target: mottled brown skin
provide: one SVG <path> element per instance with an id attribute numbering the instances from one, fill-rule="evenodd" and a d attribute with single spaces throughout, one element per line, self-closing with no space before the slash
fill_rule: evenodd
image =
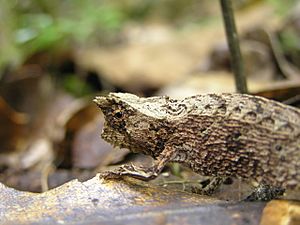
<path id="1" fill-rule="evenodd" d="M 131 165 L 124 166 L 117 170 L 108 173 L 108 177 L 130 176 L 145 180 L 154 179 L 168 162 L 178 162 L 189 167 L 195 172 L 203 175 L 215 177 L 238 177 L 244 179 L 248 179 L 269 185 L 294 190 L 300 190 L 300 138 L 300 110 L 265 98 L 240 94 L 208 94 L 189 97 L 182 100 L 177 100 L 165 97 L 140 98 L 132 94 L 118 93 L 111 93 L 106 97 L 96 97 L 95 101 L 104 114 L 106 121 L 102 136 L 106 141 L 120 147 L 129 149 L 134 152 L 140 152 L 156 159 L 153 167 L 141 169 Z"/>

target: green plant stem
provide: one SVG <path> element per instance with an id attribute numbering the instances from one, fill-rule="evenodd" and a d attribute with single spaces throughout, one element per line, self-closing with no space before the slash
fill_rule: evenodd
<path id="1" fill-rule="evenodd" d="M 244 71 L 242 58 L 239 43 L 238 36 L 236 28 L 235 23 L 233 12 L 232 4 L 231 0 L 220 0 L 222 11 L 224 24 L 227 38 L 227 41 L 229 46 L 231 61 L 231 66 L 234 74 L 236 87 L 237 92 L 242 93 L 248 93 L 247 85 L 245 76 Z"/>

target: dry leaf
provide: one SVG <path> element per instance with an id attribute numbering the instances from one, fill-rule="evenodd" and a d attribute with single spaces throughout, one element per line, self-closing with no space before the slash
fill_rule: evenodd
<path id="1" fill-rule="evenodd" d="M 82 183 L 76 180 L 74 180 L 57 188 L 41 194 L 34 194 L 26 192 L 22 192 L 0 185 L 0 212 L 2 224 L 176 224 L 180 225 L 187 224 L 210 224 L 214 225 L 225 224 L 257 224 L 265 203 L 254 203 L 244 202 L 232 204 L 209 197 L 192 194 L 180 191 L 171 190 L 160 187 L 154 186 L 132 179 L 116 181 L 108 181 L 100 180 L 98 176 L 92 179 Z"/>

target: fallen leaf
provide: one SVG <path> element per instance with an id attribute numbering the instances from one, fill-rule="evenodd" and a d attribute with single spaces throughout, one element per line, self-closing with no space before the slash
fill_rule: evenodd
<path id="1" fill-rule="evenodd" d="M 104 181 L 97 176 L 92 179 L 82 183 L 76 180 L 74 180 L 59 187 L 44 193 L 38 194 L 34 194 L 26 192 L 22 192 L 0 185 L 0 212 L 2 224 L 110 224 L 187 224 L 246 224 L 258 224 L 264 204 L 259 202 L 255 203 L 244 202 L 236 203 L 229 203 L 209 197 L 177 191 L 155 186 L 142 182 L 133 179 Z"/>
<path id="2" fill-rule="evenodd" d="M 25 135 L 27 130 L 26 126 L 28 123 L 28 118 L 26 114 L 21 113 L 17 112 L 0 96 L 0 122 L 1 126 L 0 133 L 0 152 L 9 152 L 11 153 L 16 150 L 20 148 L 22 144 L 25 140 L 26 135 Z"/>

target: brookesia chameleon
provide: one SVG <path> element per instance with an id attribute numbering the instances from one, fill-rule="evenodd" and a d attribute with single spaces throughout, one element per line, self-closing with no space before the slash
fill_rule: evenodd
<path id="1" fill-rule="evenodd" d="M 96 97 L 94 101 L 100 108 L 104 115 L 106 120 L 104 129 L 102 133 L 102 138 L 115 146 L 127 148 L 133 152 L 149 155 L 155 159 L 153 166 L 149 168 L 139 168 L 133 165 L 125 165 L 114 171 L 107 172 L 106 178 L 114 178 L 125 176 L 129 176 L 144 180 L 155 179 L 168 162 L 177 162 L 192 169 L 196 173 L 206 176 L 217 177 L 235 177 L 286 189 L 300 190 L 300 110 L 296 108 L 282 104 L 278 102 L 260 97 L 242 94 L 208 94 L 198 95 L 179 100 L 164 96 L 160 97 L 140 98 L 135 95 L 126 93 L 111 93 L 105 97 Z"/>

